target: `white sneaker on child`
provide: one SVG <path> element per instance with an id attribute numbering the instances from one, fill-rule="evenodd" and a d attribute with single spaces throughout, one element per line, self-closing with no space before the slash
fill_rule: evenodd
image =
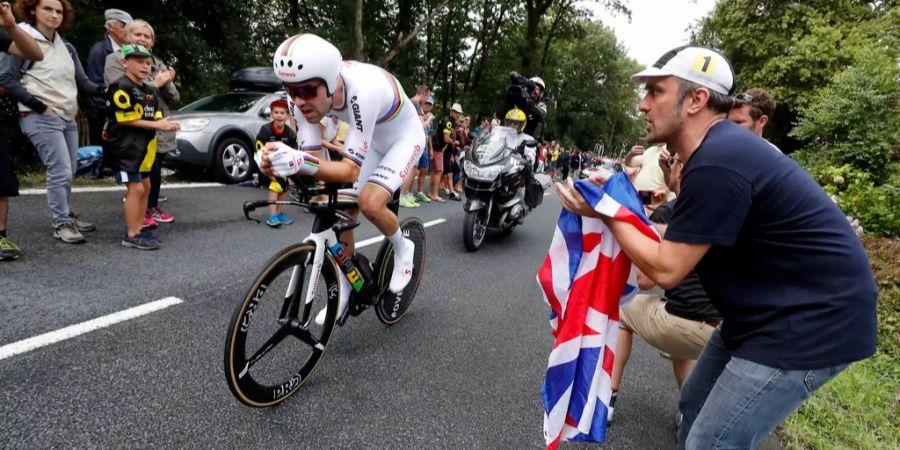
<path id="1" fill-rule="evenodd" d="M 350 292 L 352 288 L 345 276 L 341 275 L 339 278 L 340 286 L 340 292 L 337 318 L 340 318 L 348 307 Z M 315 323 L 320 326 L 324 325 L 327 313 L 327 306 L 322 308 L 315 318 Z"/>
<path id="2" fill-rule="evenodd" d="M 414 263 L 415 245 L 410 239 L 404 238 L 402 240 L 404 249 L 394 248 L 394 264 L 391 278 L 389 288 L 393 293 L 401 293 L 410 281 L 412 277 Z"/>

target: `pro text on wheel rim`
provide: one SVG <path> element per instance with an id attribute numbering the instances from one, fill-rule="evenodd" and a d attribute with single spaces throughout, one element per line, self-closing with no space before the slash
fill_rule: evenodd
<path id="1" fill-rule="evenodd" d="M 230 389 L 237 399 L 249 406 L 266 407 L 278 404 L 297 391 L 310 375 L 324 352 L 335 323 L 339 291 L 334 260 L 327 256 L 320 273 L 313 273 L 312 264 L 315 248 L 314 244 L 298 244 L 285 249 L 272 258 L 251 286 L 232 316 L 226 340 L 224 359 L 226 378 Z M 303 303 L 307 288 L 312 279 L 317 281 L 316 293 L 311 303 Z M 324 325 L 318 326 L 312 318 L 327 304 L 328 312 Z"/>

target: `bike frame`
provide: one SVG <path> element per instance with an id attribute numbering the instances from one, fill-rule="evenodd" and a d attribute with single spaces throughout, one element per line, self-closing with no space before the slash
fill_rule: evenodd
<path id="1" fill-rule="evenodd" d="M 310 234 L 300 242 L 313 244 L 315 248 L 311 269 L 313 274 L 320 274 L 329 254 L 339 268 L 339 293 L 342 302 L 351 295 L 351 291 L 359 292 L 373 280 L 367 279 L 364 274 L 347 254 L 345 248 L 338 238 L 339 233 L 356 227 L 360 224 L 348 214 L 334 207 L 334 196 L 329 196 L 329 201 L 324 205 L 312 205 L 302 202 L 290 200 L 264 200 L 244 203 L 245 216 L 249 217 L 249 211 L 264 206 L 274 205 L 302 207 L 313 213 L 316 217 Z M 311 308 L 320 281 L 318 276 L 311 276 L 301 303 L 294 301 L 286 302 L 280 314 L 280 320 L 285 321 L 292 317 L 297 317 L 300 304 L 304 305 L 304 314 L 307 318 L 305 326 L 310 319 L 307 309 Z M 293 268 L 285 297 L 294 299 L 297 292 L 297 286 L 303 283 L 306 267 L 299 265 Z M 338 223 L 342 220 L 348 222 L 342 226 Z"/>

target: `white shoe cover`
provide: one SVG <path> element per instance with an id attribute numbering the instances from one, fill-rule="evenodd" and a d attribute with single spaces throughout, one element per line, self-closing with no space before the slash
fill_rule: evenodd
<path id="1" fill-rule="evenodd" d="M 407 238 L 402 238 L 405 245 L 405 250 L 401 252 L 395 249 L 394 254 L 394 264 L 391 278 L 389 286 L 390 291 L 400 294 L 410 281 L 413 273 L 415 249 L 415 244 Z"/>

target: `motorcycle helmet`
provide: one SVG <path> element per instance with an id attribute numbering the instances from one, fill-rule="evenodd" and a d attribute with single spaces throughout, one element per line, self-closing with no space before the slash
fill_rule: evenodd
<path id="1" fill-rule="evenodd" d="M 535 77 L 530 78 L 530 81 L 534 83 L 541 88 L 541 92 L 545 92 L 546 90 L 544 81 L 539 77 L 535 76 Z"/>
<path id="2" fill-rule="evenodd" d="M 323 80 L 329 96 L 334 94 L 342 66 L 342 57 L 338 49 L 327 41 L 315 35 L 306 33 L 294 35 L 283 42 L 276 51 L 273 58 L 273 67 L 278 78 L 285 83 L 297 83 L 318 78 Z"/>
<path id="3" fill-rule="evenodd" d="M 516 108 L 511 108 L 506 114 L 504 120 L 504 125 L 508 127 L 513 128 L 520 132 L 524 129 L 527 118 L 524 112 L 520 109 Z"/>

